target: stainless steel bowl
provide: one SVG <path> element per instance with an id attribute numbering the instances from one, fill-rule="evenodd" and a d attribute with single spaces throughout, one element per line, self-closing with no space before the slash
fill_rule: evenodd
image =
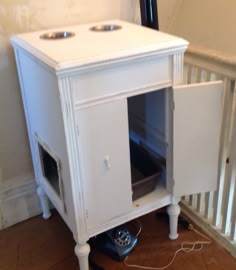
<path id="1" fill-rule="evenodd" d="M 41 39 L 52 40 L 64 39 L 69 38 L 75 36 L 75 33 L 71 32 L 63 31 L 61 32 L 52 32 L 46 33 L 40 36 Z"/>
<path id="2" fill-rule="evenodd" d="M 120 25 L 106 24 L 104 25 L 97 25 L 90 28 L 91 31 L 101 32 L 105 32 L 118 30 L 122 28 Z"/>

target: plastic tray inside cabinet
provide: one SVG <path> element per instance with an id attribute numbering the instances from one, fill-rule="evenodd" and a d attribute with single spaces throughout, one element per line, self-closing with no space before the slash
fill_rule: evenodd
<path id="1" fill-rule="evenodd" d="M 160 178 L 161 171 L 161 167 L 158 163 L 158 160 L 155 160 L 155 157 L 149 152 L 141 145 L 131 140 L 130 141 L 130 145 L 131 167 L 131 172 L 132 186 L 133 194 L 132 199 L 135 200 L 153 191 L 155 188 Z"/>

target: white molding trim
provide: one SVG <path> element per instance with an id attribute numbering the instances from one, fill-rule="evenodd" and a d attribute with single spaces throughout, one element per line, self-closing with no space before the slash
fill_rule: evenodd
<path id="1" fill-rule="evenodd" d="M 211 237 L 220 245 L 230 252 L 231 255 L 236 258 L 236 243 L 230 240 L 227 236 L 228 235 L 223 235 L 219 230 L 208 222 L 204 217 L 200 215 L 189 206 L 183 201 L 182 200 L 180 204 L 182 212 L 185 214 L 198 226 Z"/>
<path id="2" fill-rule="evenodd" d="M 121 91 L 107 95 L 88 99 L 80 101 L 75 101 L 75 111 L 86 108 L 98 105 L 116 100 L 130 97 L 135 96 L 141 94 L 147 93 L 152 91 L 161 90 L 161 89 L 171 87 L 172 83 L 171 80 L 166 80 L 161 82 L 140 87 L 132 89 Z"/>
<path id="3" fill-rule="evenodd" d="M 0 230 L 20 222 L 35 216 L 41 213 L 41 209 L 38 197 L 36 191 L 37 185 L 33 176 L 28 174 L 20 177 L 18 177 L 3 181 L 0 186 Z"/>
<path id="4" fill-rule="evenodd" d="M 179 85 L 183 83 L 183 74 L 184 60 L 184 56 L 183 52 L 179 52 L 173 56 L 173 63 L 174 67 L 173 72 L 173 84 L 174 86 Z"/>
<path id="5" fill-rule="evenodd" d="M 78 135 L 75 123 L 75 113 L 73 108 L 74 104 L 73 103 L 72 96 L 71 81 L 67 76 L 63 78 L 59 79 L 59 90 L 61 101 L 62 110 L 64 125 L 67 147 L 69 163 L 70 168 L 71 180 L 74 209 L 75 223 L 81 226 L 75 226 L 74 236 L 75 240 L 81 244 L 86 243 L 89 239 L 87 228 L 87 210 L 85 201 L 84 196 L 85 192 L 84 190 L 84 186 L 82 182 L 80 164 L 78 161 L 80 160 L 78 148 L 78 142 L 77 137 Z"/>
<path id="6" fill-rule="evenodd" d="M 114 64 L 125 63 L 131 61 L 138 60 L 142 61 L 143 58 L 148 58 L 148 57 L 152 58 L 156 56 L 167 56 L 176 54 L 176 52 L 180 52 L 182 55 L 186 50 L 188 46 L 188 42 L 181 39 L 174 45 L 170 48 L 164 47 L 166 48 L 154 48 L 149 51 L 143 51 L 137 50 L 133 51 L 133 55 L 131 57 L 130 52 L 123 53 L 115 56 L 117 57 L 108 61 L 104 59 L 90 59 L 92 60 L 85 63 L 82 61 L 69 61 L 59 64 L 55 61 L 46 56 L 34 48 L 30 45 L 26 43 L 16 36 L 13 38 L 11 38 L 11 43 L 15 50 L 21 49 L 27 54 L 34 55 L 33 58 L 47 66 L 51 70 L 55 70 L 58 77 L 63 77 L 68 74 L 72 75 L 79 73 L 100 69 L 106 67 L 108 68 Z"/>

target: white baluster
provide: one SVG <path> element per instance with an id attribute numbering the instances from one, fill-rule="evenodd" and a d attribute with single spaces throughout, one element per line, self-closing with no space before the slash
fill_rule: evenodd
<path id="1" fill-rule="evenodd" d="M 197 206 L 196 210 L 197 210 L 199 214 L 202 214 L 204 210 L 204 204 L 205 194 L 203 193 L 199 194 L 197 196 Z"/>
<path id="2" fill-rule="evenodd" d="M 212 218 L 213 211 L 212 213 L 213 207 L 213 197 L 214 193 L 212 192 L 208 192 L 207 194 L 206 192 L 205 199 L 205 206 L 204 217 L 209 220 L 213 219 Z"/>
<path id="3" fill-rule="evenodd" d="M 224 203 L 222 209 L 223 209 L 222 214 L 223 221 L 222 222 L 222 232 L 226 234 L 230 231 L 230 227 L 231 217 L 233 205 L 233 201 L 235 185 L 236 171 L 236 136 L 236 123 L 235 125 L 236 117 L 235 118 L 236 110 L 236 85 L 234 88 L 234 95 L 232 108 L 231 115 L 231 120 L 229 135 L 230 146 L 229 149 L 229 168 L 226 179 L 225 180 L 225 186 L 224 190 L 225 198 Z"/>
<path id="4" fill-rule="evenodd" d="M 229 80 L 225 78 L 224 81 L 224 86 L 223 107 L 223 111 L 221 127 L 220 149 L 219 151 L 220 153 L 219 159 L 218 178 L 218 185 L 216 193 L 215 193 L 213 206 L 214 210 L 213 217 L 213 225 L 215 226 L 219 226 L 221 221 L 221 215 L 222 203 L 224 184 L 225 177 L 227 166 L 226 167 L 226 162 L 228 154 L 228 140 L 230 116 L 230 109 L 232 106 L 232 100 L 233 98 Z"/>

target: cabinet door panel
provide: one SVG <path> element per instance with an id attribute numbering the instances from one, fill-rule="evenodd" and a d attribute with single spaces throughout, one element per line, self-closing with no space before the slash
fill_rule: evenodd
<path id="1" fill-rule="evenodd" d="M 128 123 L 127 118 L 127 101 L 124 99 L 79 110 L 76 114 L 76 120 L 79 131 L 79 150 L 82 176 L 83 182 L 86 188 L 86 201 L 88 209 L 88 228 L 95 227 L 104 223 L 116 216 L 118 216 L 130 210 L 132 204 L 131 181 L 129 149 Z"/>
<path id="2" fill-rule="evenodd" d="M 178 86 L 173 89 L 175 106 L 174 112 L 173 145 L 173 167 L 174 187 L 173 189 L 174 195 L 178 196 L 204 192 L 216 189 L 218 168 L 218 160 L 220 136 L 221 113 L 221 109 L 223 86 L 223 82 L 211 82 L 192 85 Z"/>

